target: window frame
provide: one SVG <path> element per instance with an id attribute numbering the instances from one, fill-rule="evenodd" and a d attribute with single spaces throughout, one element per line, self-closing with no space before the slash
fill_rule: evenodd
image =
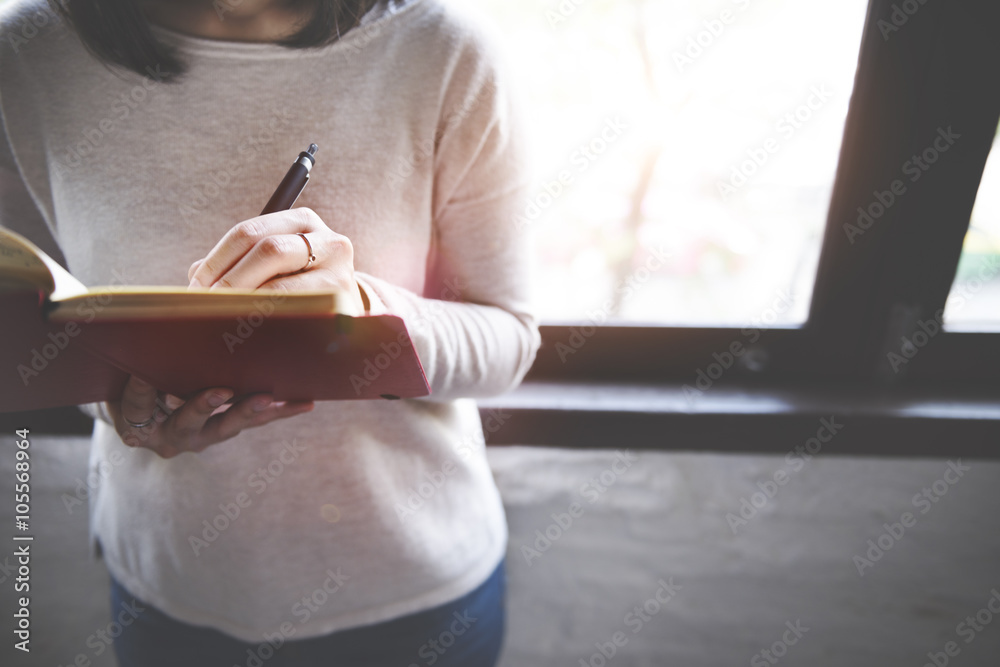
<path id="1" fill-rule="evenodd" d="M 900 26 L 893 24 L 894 1 L 870 0 L 864 25 L 855 81 L 844 132 L 808 319 L 802 326 L 748 332 L 748 328 L 716 328 L 583 322 L 541 326 L 543 344 L 528 381 L 672 382 L 693 383 L 737 343 L 753 352 L 741 356 L 714 381 L 758 384 L 810 380 L 889 385 L 942 381 L 988 382 L 1000 369 L 1000 334 L 941 332 L 894 372 L 887 360 L 895 342 L 943 308 L 952 284 L 982 173 L 1000 118 L 1000 91 L 983 86 L 1000 67 L 997 47 L 991 46 L 988 26 L 995 25 L 997 9 L 984 0 L 924 4 Z M 849 239 L 843 225 L 857 225 L 857 209 L 874 201 L 874 191 L 885 191 L 900 176 L 903 163 L 934 141 L 938 127 L 959 127 L 961 136 L 915 184 L 905 180 L 907 190 L 863 235 Z"/>

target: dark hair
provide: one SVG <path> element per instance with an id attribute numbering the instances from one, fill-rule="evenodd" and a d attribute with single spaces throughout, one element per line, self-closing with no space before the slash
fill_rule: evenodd
<path id="1" fill-rule="evenodd" d="M 97 58 L 107 64 L 115 64 L 144 76 L 153 76 L 153 72 L 164 80 L 176 80 L 185 70 L 185 64 L 172 49 L 156 40 L 151 31 L 149 22 L 138 0 L 49 0 L 55 11 L 62 15 L 77 32 L 86 48 Z M 359 23 L 365 13 L 377 0 L 286 0 L 291 7 L 313 7 L 314 11 L 309 21 L 296 33 L 277 44 L 292 48 L 318 47 L 334 42 Z"/>

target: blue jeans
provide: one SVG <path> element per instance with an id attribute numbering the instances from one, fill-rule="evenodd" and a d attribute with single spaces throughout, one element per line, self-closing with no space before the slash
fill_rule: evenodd
<path id="1" fill-rule="evenodd" d="M 185 624 L 169 617 L 130 593 L 111 577 L 111 614 L 116 618 L 125 610 L 133 610 L 131 621 L 113 641 L 119 667 L 426 667 L 494 667 L 499 656 L 505 628 L 505 573 L 502 561 L 486 582 L 465 596 L 445 605 L 404 617 L 315 638 L 253 643 L 245 643 L 213 629 Z"/>

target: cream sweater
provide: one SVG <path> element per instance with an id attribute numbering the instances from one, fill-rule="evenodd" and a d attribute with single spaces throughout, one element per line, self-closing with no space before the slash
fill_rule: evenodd
<path id="1" fill-rule="evenodd" d="M 252 430 L 203 451 L 165 460 L 148 450 L 127 448 L 109 424 L 97 421 L 90 464 L 102 482 L 91 500 L 91 525 L 112 574 L 136 595 L 188 624 L 211 626 L 249 642 L 278 633 L 295 640 L 417 612 L 459 597 L 482 583 L 504 555 L 507 535 L 503 509 L 486 460 L 482 424 L 473 398 L 501 393 L 520 382 L 540 341 L 528 299 L 527 241 L 511 220 L 523 205 L 525 177 L 521 125 L 489 38 L 469 19 L 438 0 L 384 1 L 338 43 L 316 50 L 290 50 L 276 45 L 205 40 L 157 29 L 157 36 L 178 49 L 190 69 L 177 85 L 110 70 L 88 54 L 72 31 L 39 0 L 13 0 L 0 14 L 0 106 L 5 130 L 0 148 L 0 222 L 64 257 L 69 270 L 85 284 L 186 285 L 190 262 L 203 257 L 233 224 L 257 215 L 293 159 L 312 141 L 321 146 L 310 184 L 299 201 L 353 242 L 359 282 L 372 300 L 372 311 L 396 313 L 406 320 L 434 394 L 426 400 L 322 402 L 310 413 Z"/>

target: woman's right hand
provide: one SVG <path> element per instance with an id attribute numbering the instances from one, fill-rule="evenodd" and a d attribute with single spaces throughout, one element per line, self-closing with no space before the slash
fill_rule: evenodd
<path id="1" fill-rule="evenodd" d="M 313 401 L 285 402 L 273 402 L 269 394 L 256 394 L 248 396 L 224 409 L 219 409 L 234 395 L 231 390 L 223 388 L 206 389 L 185 402 L 170 395 L 161 399 L 157 388 L 131 375 L 120 401 L 106 404 L 117 431 L 125 445 L 149 448 L 163 458 L 171 458 L 183 452 L 199 452 L 211 445 L 230 439 L 245 429 L 262 425 L 313 410 Z M 140 428 L 130 425 L 127 420 L 140 424 L 152 418 L 152 422 Z M 168 413 L 161 407 L 165 403 Z"/>

